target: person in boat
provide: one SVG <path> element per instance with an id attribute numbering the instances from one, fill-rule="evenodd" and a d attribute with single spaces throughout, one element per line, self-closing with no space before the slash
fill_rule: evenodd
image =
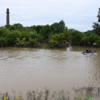
<path id="1" fill-rule="evenodd" d="M 92 53 L 96 53 L 95 49 L 94 51 L 93 49 Z"/>
<path id="2" fill-rule="evenodd" d="M 91 50 L 89 50 L 89 53 L 91 53 Z"/>
<path id="3" fill-rule="evenodd" d="M 86 49 L 86 53 L 88 53 L 88 49 Z"/>

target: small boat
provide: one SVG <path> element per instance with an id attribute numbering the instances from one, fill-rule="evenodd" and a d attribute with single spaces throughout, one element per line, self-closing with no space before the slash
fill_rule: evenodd
<path id="1" fill-rule="evenodd" d="M 82 53 L 84 55 L 97 55 L 97 53 L 95 52 L 90 53 L 86 53 L 84 50 Z"/>

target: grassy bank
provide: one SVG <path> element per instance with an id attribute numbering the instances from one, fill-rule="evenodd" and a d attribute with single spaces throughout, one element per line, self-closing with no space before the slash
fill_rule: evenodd
<path id="1" fill-rule="evenodd" d="M 14 91 L 11 92 L 14 94 L 10 95 L 9 94 L 8 92 L 4 93 L 5 94 L 0 93 L 0 100 L 99 100 L 100 98 L 100 87 L 84 87 L 82 88 L 77 89 L 73 88 L 73 91 L 74 89 L 76 95 L 73 97 L 71 96 L 69 92 L 62 91 L 64 90 L 58 92 L 54 91 L 55 92 L 50 92 L 50 90 L 46 89 L 44 90 L 46 91 L 37 91 L 39 90 L 35 91 L 34 90 L 32 91 L 28 91 L 24 97 L 23 96 L 21 93 L 17 95 L 16 96 L 16 92 Z"/>

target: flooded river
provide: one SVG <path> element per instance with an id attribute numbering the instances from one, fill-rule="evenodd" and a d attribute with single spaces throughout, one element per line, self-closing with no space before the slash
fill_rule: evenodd
<path id="1" fill-rule="evenodd" d="M 100 87 L 100 48 L 96 48 L 95 49 L 97 53 L 97 55 L 85 55 L 81 54 L 81 51 L 85 50 L 87 48 L 78 46 L 72 46 L 74 47 L 70 47 L 62 49 L 49 49 L 41 48 L 43 49 L 31 48 L 0 48 L 0 90 L 1 92 L 5 92 L 15 90 L 19 92 L 20 91 L 24 93 L 28 91 L 29 90 L 42 90 L 46 88 L 46 87 L 52 91 L 61 91 L 59 90 L 71 91 L 73 87 L 76 88 L 87 87 L 89 86 Z M 93 50 L 94 48 L 90 48 Z"/>

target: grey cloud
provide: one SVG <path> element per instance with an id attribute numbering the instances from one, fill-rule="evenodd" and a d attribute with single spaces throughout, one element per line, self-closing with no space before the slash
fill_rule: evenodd
<path id="1" fill-rule="evenodd" d="M 91 25 L 90 24 L 90 20 L 91 22 L 91 23 L 96 21 L 96 17 L 98 9 L 100 4 L 100 0 L 2 0 L 2 2 L 0 4 L 0 25 L 4 25 L 6 17 L 6 9 L 9 8 L 10 10 L 10 20 L 11 24 L 17 23 L 15 22 L 21 23 L 25 26 L 29 25 L 30 27 L 32 24 L 36 25 L 47 24 L 51 24 L 58 21 L 59 22 L 60 20 L 64 20 L 66 24 L 66 26 L 69 25 L 68 27 L 71 27 L 76 28 L 81 31 L 85 30 L 83 31 L 89 30 L 86 28 L 92 29 Z M 85 26 L 89 25 L 88 26 L 88 27 Z"/>

